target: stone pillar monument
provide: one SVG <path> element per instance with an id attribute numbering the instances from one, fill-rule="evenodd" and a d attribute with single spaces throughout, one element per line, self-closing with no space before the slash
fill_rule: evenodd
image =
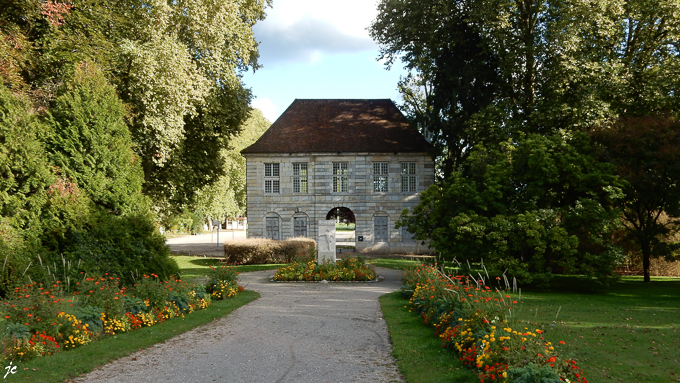
<path id="1" fill-rule="evenodd" d="M 318 230 L 319 230 L 317 242 L 318 258 L 318 262 L 322 263 L 326 260 L 332 260 L 334 263 L 336 259 L 336 239 L 335 220 L 318 220 Z"/>

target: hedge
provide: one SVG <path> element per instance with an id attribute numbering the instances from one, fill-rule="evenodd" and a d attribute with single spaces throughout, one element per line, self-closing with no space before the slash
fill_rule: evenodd
<path id="1" fill-rule="evenodd" d="M 297 256 L 315 256 L 316 241 L 312 239 L 303 237 L 298 237 L 285 240 L 277 240 L 256 238 L 234 241 L 230 241 L 224 244 L 224 249 L 225 261 L 232 264 L 258 264 L 289 263 Z"/>

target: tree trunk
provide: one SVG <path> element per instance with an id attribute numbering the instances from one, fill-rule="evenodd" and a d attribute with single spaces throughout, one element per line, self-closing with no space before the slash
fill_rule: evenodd
<path id="1" fill-rule="evenodd" d="M 651 281 L 649 268 L 650 269 L 651 248 L 650 245 L 649 240 L 644 239 L 640 238 L 640 242 L 642 254 L 643 262 L 643 266 L 644 282 L 649 282 Z"/>

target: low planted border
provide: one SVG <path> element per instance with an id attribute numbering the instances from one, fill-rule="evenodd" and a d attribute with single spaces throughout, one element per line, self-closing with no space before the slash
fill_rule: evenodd
<path id="1" fill-rule="evenodd" d="M 112 361 L 157 344 L 198 327 L 219 319 L 260 297 L 258 293 L 249 290 L 245 291 L 230 299 L 213 302 L 207 309 L 195 312 L 190 315 L 171 319 L 161 324 L 111 336 L 67 352 L 61 352 L 48 357 L 37 358 L 26 362 L 13 363 L 12 366 L 16 366 L 15 374 L 8 374 L 3 381 L 12 382 L 51 383 L 63 382 L 89 372 Z M 3 377 L 8 370 L 2 370 Z M 5 368 L 8 364 L 0 367 Z"/>
<path id="2" fill-rule="evenodd" d="M 483 279 L 475 280 L 466 276 L 447 276 L 435 266 L 421 266 L 404 272 L 404 285 L 403 293 L 409 300 L 408 309 L 418 313 L 425 324 L 434 327 L 435 333 L 441 340 L 441 347 L 449 349 L 458 354 L 460 360 L 476 374 L 480 383 L 498 382 L 502 383 L 525 382 L 557 383 L 566 382 L 588 383 L 575 361 L 561 354 L 557 348 L 543 338 L 541 329 L 536 329 L 529 324 L 518 321 L 514 316 L 522 297 L 509 291 L 507 280 L 505 289 L 493 289 L 486 285 Z"/>
<path id="3" fill-rule="evenodd" d="M 327 282 L 370 282 L 378 280 L 378 276 L 372 266 L 366 264 L 363 258 L 357 257 L 344 257 L 334 262 L 326 262 L 319 264 L 316 260 L 307 258 L 300 258 L 295 260 L 289 265 L 279 268 L 271 279 L 275 282 L 322 282 L 325 280 Z"/>
<path id="4" fill-rule="evenodd" d="M 16 373 L 18 363 L 25 363 L 37 359 L 49 359 L 77 349 L 134 331 L 137 333 L 145 328 L 162 324 L 174 318 L 183 318 L 189 314 L 208 309 L 214 299 L 220 300 L 234 297 L 244 289 L 238 285 L 237 273 L 232 267 L 210 268 L 208 286 L 188 284 L 179 280 L 160 281 L 156 275 L 146 275 L 130 289 L 120 285 L 119 279 L 111 276 L 97 277 L 84 277 L 82 281 L 74 284 L 71 289 L 57 281 L 50 285 L 35 283 L 16 288 L 11 295 L 11 299 L 3 302 L 0 306 L 4 331 L 1 344 L 1 361 L 9 367 L 7 373 Z"/>

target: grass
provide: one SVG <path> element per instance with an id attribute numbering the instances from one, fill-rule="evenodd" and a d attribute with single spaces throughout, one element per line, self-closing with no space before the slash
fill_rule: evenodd
<path id="1" fill-rule="evenodd" d="M 366 262 L 371 264 L 377 267 L 382 267 L 394 269 L 401 270 L 411 267 L 417 266 L 423 263 L 423 260 L 411 260 L 399 258 L 377 258 L 373 259 L 367 259 Z"/>
<path id="2" fill-rule="evenodd" d="M 218 258 L 209 258 L 200 256 L 180 255 L 173 255 L 170 257 L 177 261 L 181 272 L 182 279 L 187 281 L 189 283 L 201 284 L 206 282 L 206 276 L 207 272 L 211 266 L 216 267 L 226 265 Z M 243 265 L 235 266 L 236 272 L 244 272 L 277 269 L 287 264 L 270 264 L 268 265 Z"/>
<path id="3" fill-rule="evenodd" d="M 337 231 L 354 231 L 355 229 L 355 224 L 353 223 L 348 224 L 342 223 L 336 223 L 335 226 Z"/>
<path id="4" fill-rule="evenodd" d="M 576 357 L 590 382 L 680 382 L 680 356 L 677 351 L 680 345 L 680 278 L 659 278 L 651 283 L 645 284 L 640 277 L 626 277 L 604 292 L 592 292 L 561 290 L 523 292 L 523 305 L 519 317 L 547 328 L 546 338 L 555 344 L 561 340 L 567 343 L 561 348 Z M 566 286 L 579 287 L 579 281 L 574 278 L 560 278 L 559 285 Z"/>
<path id="5" fill-rule="evenodd" d="M 258 298 L 259 294 L 255 292 L 246 290 L 235 297 L 220 301 L 215 301 L 205 310 L 200 310 L 192 313 L 183 318 L 174 318 L 163 323 L 126 333 L 120 334 L 99 340 L 72 350 L 58 353 L 49 357 L 37 358 L 28 362 L 18 364 L 16 374 L 7 376 L 3 381 L 12 382 L 28 382 L 37 383 L 62 382 L 88 372 L 111 361 L 164 341 L 182 333 L 225 316 L 234 310 Z"/>
<path id="6" fill-rule="evenodd" d="M 440 347 L 441 342 L 434 334 L 434 329 L 423 324 L 416 312 L 410 312 L 404 308 L 408 301 L 403 298 L 401 292 L 399 291 L 383 295 L 379 298 L 382 312 L 388 326 L 393 348 L 392 354 L 396 358 L 398 366 L 408 383 L 437 383 L 441 382 L 474 383 L 478 381 L 475 375 L 471 372 L 459 361 L 457 356 L 448 350 Z"/>

